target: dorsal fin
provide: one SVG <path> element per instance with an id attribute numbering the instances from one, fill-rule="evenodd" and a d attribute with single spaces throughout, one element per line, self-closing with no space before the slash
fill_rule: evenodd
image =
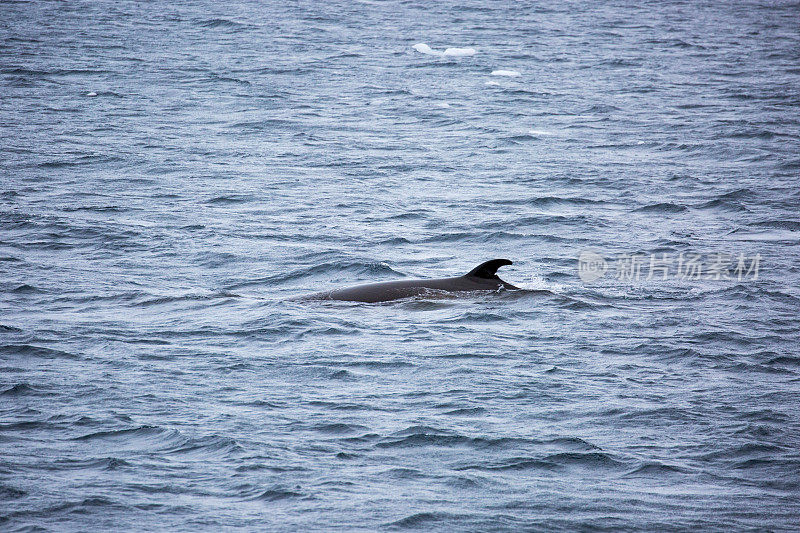
<path id="1" fill-rule="evenodd" d="M 511 265 L 512 261 L 505 259 L 492 259 L 494 260 L 487 261 L 481 264 L 465 275 L 469 278 L 469 276 L 487 279 L 499 279 L 496 273 L 499 268 L 506 265 Z"/>

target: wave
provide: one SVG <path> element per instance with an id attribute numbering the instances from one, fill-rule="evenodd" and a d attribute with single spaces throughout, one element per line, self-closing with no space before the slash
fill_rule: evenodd
<path id="1" fill-rule="evenodd" d="M 0 396 L 27 396 L 32 395 L 34 396 L 46 394 L 41 390 L 35 387 L 31 386 L 26 383 L 19 383 L 7 389 L 0 392 Z"/>
<path id="2" fill-rule="evenodd" d="M 768 220 L 750 223 L 749 226 L 782 229 L 792 231 L 800 231 L 800 221 L 796 220 L 776 219 Z"/>
<path id="3" fill-rule="evenodd" d="M 735 212 L 745 212 L 749 211 L 745 206 L 738 202 L 728 199 L 718 198 L 693 206 L 694 209 L 717 209 Z"/>
<path id="4" fill-rule="evenodd" d="M 487 410 L 482 407 L 473 407 L 471 408 L 461 408 L 443 412 L 444 415 L 449 416 L 474 416 L 483 415 Z"/>
<path id="5" fill-rule="evenodd" d="M 226 205 L 244 203 L 251 202 L 254 198 L 250 195 L 240 195 L 233 194 L 229 195 L 223 195 L 212 197 L 204 203 L 211 205 Z"/>
<path id="6" fill-rule="evenodd" d="M 774 460 L 774 458 L 790 450 L 789 448 L 772 444 L 760 443 L 747 443 L 745 444 L 729 447 L 727 449 L 708 453 L 701 455 L 700 458 L 706 460 L 740 460 L 744 458 L 764 458 L 768 460 Z"/>
<path id="7" fill-rule="evenodd" d="M 194 293 L 182 295 L 168 296 L 162 296 L 128 304 L 135 307 L 147 307 L 172 303 L 181 302 L 206 301 L 224 299 L 224 300 L 240 298 L 237 294 L 226 291 L 218 291 L 218 292 L 198 294 Z"/>
<path id="8" fill-rule="evenodd" d="M 166 450 L 166 453 L 173 455 L 178 455 L 186 457 L 203 458 L 237 456 L 246 450 L 234 439 L 217 435 L 211 435 L 202 437 L 190 438 L 178 446 Z"/>
<path id="9" fill-rule="evenodd" d="M 122 162 L 123 158 L 117 155 L 99 154 L 85 155 L 75 157 L 68 159 L 58 159 L 37 163 L 36 167 L 43 169 L 57 169 L 87 166 L 98 166 L 113 163 Z"/>
<path id="10" fill-rule="evenodd" d="M 542 441 L 543 444 L 550 445 L 554 445 L 558 447 L 581 451 L 586 451 L 599 450 L 599 447 L 583 439 L 576 437 L 559 437 Z"/>
<path id="11" fill-rule="evenodd" d="M 105 458 L 83 459 L 63 459 L 55 461 L 53 465 L 53 469 L 61 470 L 64 469 L 70 469 L 112 471 L 127 467 L 135 467 L 132 463 L 116 457 L 103 457 Z"/>
<path id="12" fill-rule="evenodd" d="M 229 19 L 221 18 L 212 18 L 210 19 L 203 19 L 195 21 L 195 24 L 200 27 L 207 28 L 243 29 L 249 25 Z"/>
<path id="13" fill-rule="evenodd" d="M 625 466 L 624 462 L 616 459 L 609 454 L 603 452 L 593 451 L 591 452 L 563 452 L 545 455 L 538 457 L 512 457 L 499 461 L 474 464 L 460 467 L 460 470 L 504 471 L 527 470 L 545 470 L 549 471 L 577 467 L 596 469 L 618 469 Z"/>
<path id="14" fill-rule="evenodd" d="M 327 364 L 345 366 L 361 367 L 380 370 L 385 369 L 411 368 L 416 366 L 414 363 L 403 360 L 391 360 L 387 361 L 377 360 L 358 360 L 364 357 L 362 354 L 358 356 L 353 356 L 355 360 L 343 360 L 331 361 Z M 325 361 L 320 361 L 319 364 L 326 364 Z"/>
<path id="15" fill-rule="evenodd" d="M 28 495 L 28 492 L 22 489 L 17 488 L 5 485 L 0 485 L 0 498 L 6 500 L 12 500 L 22 498 Z M 0 515 L 0 523 L 3 517 Z"/>
<path id="16" fill-rule="evenodd" d="M 282 487 L 277 486 L 258 493 L 258 494 L 247 497 L 244 499 L 252 501 L 262 501 L 271 502 L 289 499 L 303 498 L 307 496 L 302 493 Z"/>
<path id="17" fill-rule="evenodd" d="M 113 213 L 118 213 L 130 210 L 121 206 L 113 205 L 106 206 L 100 205 L 87 205 L 85 206 L 66 206 L 61 209 L 65 212 L 91 212 L 104 213 L 108 212 Z"/>
<path id="18" fill-rule="evenodd" d="M 425 528 L 430 527 L 437 523 L 447 521 L 456 524 L 461 523 L 463 516 L 440 512 L 420 512 L 384 525 L 384 527 L 391 529 Z"/>
<path id="19" fill-rule="evenodd" d="M 74 438 L 75 441 L 88 443 L 113 445 L 113 449 L 163 451 L 176 448 L 186 443 L 187 439 L 177 430 L 170 430 L 157 426 L 142 425 L 137 427 L 95 432 Z"/>
<path id="20" fill-rule="evenodd" d="M 352 278 L 354 283 L 358 282 L 359 278 L 367 277 L 377 279 L 377 278 L 404 277 L 402 273 L 395 270 L 385 263 L 381 262 L 359 262 L 335 261 L 315 265 L 286 272 L 277 273 L 273 275 L 239 283 L 228 286 L 228 289 L 240 288 L 253 285 L 282 284 L 292 281 L 325 276 L 333 274 L 340 278 L 345 272 L 348 278 Z"/>
<path id="21" fill-rule="evenodd" d="M 20 67 L 11 67 L 9 68 L 0 68 L 0 74 L 8 74 L 35 77 L 42 77 L 55 76 L 59 77 L 66 76 L 87 76 L 113 74 L 115 72 L 101 69 L 53 69 L 45 70 L 31 69 Z"/>
<path id="22" fill-rule="evenodd" d="M 644 477 L 650 479 L 656 479 L 677 474 L 686 474 L 691 472 L 689 469 L 682 467 L 667 464 L 655 461 L 656 462 L 646 462 L 634 469 L 624 474 L 623 477 Z"/>
<path id="23" fill-rule="evenodd" d="M 0 346 L 0 354 L 29 356 L 34 357 L 39 357 L 47 359 L 67 358 L 68 359 L 78 359 L 80 356 L 65 351 L 27 344 L 6 344 Z"/>
<path id="24" fill-rule="evenodd" d="M 667 202 L 663 202 L 661 203 L 651 204 L 634 210 L 635 212 L 654 213 L 680 213 L 688 209 L 684 206 Z"/>
<path id="25" fill-rule="evenodd" d="M 620 108 L 610 104 L 595 104 L 590 107 L 583 110 L 578 113 L 581 114 L 606 114 L 622 110 Z"/>
<path id="26" fill-rule="evenodd" d="M 786 356 L 779 356 L 768 360 L 765 364 L 770 365 L 779 365 L 796 366 L 800 366 L 800 356 Z"/>
<path id="27" fill-rule="evenodd" d="M 355 433 L 366 430 L 368 427 L 357 424 L 333 423 L 329 423 L 327 424 L 320 424 L 313 427 L 314 430 L 323 433 L 342 435 Z"/>
<path id="28" fill-rule="evenodd" d="M 46 292 L 33 286 L 26 284 L 22 284 L 10 290 L 9 292 L 17 294 L 28 294 L 43 293 Z"/>

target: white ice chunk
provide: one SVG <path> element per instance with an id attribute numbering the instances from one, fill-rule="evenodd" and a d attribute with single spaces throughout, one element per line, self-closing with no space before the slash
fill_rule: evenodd
<path id="1" fill-rule="evenodd" d="M 476 54 L 476 50 L 472 48 L 460 48 L 452 47 L 445 50 L 442 55 L 445 56 L 456 57 L 471 56 Z"/>
<path id="2" fill-rule="evenodd" d="M 445 49 L 444 52 L 432 49 L 431 47 L 424 43 L 419 43 L 412 46 L 415 50 L 423 54 L 447 57 L 458 57 L 471 56 L 476 54 L 476 50 L 472 48 L 466 48 L 450 47 Z"/>
<path id="3" fill-rule="evenodd" d="M 513 70 L 504 70 L 500 69 L 502 70 L 495 70 L 491 72 L 492 77 L 493 76 L 508 76 L 512 77 L 521 76 L 520 72 Z"/>
<path id="4" fill-rule="evenodd" d="M 421 53 L 431 55 L 441 55 L 442 53 L 434 50 L 430 48 L 427 44 L 423 43 L 418 43 L 413 46 L 414 49 Z"/>

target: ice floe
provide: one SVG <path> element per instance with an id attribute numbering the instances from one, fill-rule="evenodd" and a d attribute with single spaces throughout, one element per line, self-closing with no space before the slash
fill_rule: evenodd
<path id="1" fill-rule="evenodd" d="M 475 55 L 476 50 L 472 48 L 462 48 L 452 47 L 448 48 L 443 51 L 434 50 L 431 47 L 424 43 L 419 43 L 412 46 L 415 50 L 423 54 L 432 55 L 443 57 L 462 57 Z"/>
<path id="2" fill-rule="evenodd" d="M 522 74 L 520 72 L 513 70 L 504 70 L 500 69 L 502 70 L 493 70 L 491 73 L 492 76 L 505 76 L 514 77 L 519 76 Z"/>

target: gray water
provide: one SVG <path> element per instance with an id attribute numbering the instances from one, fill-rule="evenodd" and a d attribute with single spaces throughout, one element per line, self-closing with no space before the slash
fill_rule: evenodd
<path id="1" fill-rule="evenodd" d="M 0 2 L 0 528 L 7 531 L 188 530 L 271 530 L 591 531 L 624 530 L 792 531 L 800 522 L 800 299 L 798 259 L 800 240 L 800 4 L 783 2 L 656 2 L 631 5 L 584 2 L 226 2 Z M 526 290 L 425 297 L 380 304 L 295 301 L 293 297 L 361 282 L 455 276 L 495 257 L 514 260 L 499 275 Z M 663 275 L 624 276 L 624 260 L 632 255 L 674 259 Z M 577 257 L 588 250 L 607 260 L 605 276 L 584 282 Z M 475 55 L 453 57 L 419 53 L 419 42 L 438 50 L 472 47 Z M 678 271 L 680 256 L 702 256 L 703 276 Z M 715 253 L 730 256 L 728 271 L 707 276 Z"/>

